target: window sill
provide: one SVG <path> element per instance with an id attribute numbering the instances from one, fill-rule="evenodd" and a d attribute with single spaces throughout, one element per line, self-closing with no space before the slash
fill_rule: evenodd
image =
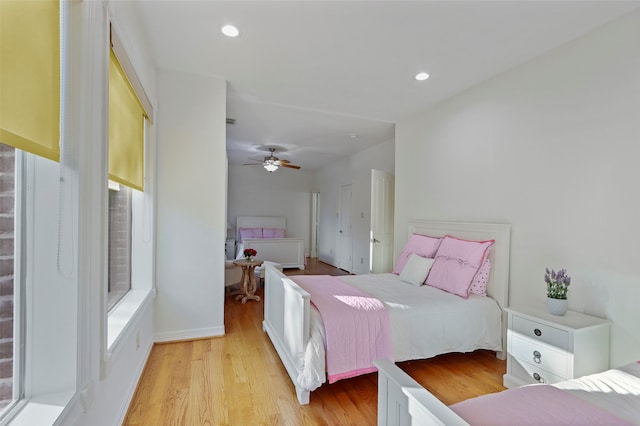
<path id="1" fill-rule="evenodd" d="M 113 352 L 121 338 L 125 333 L 129 325 L 137 319 L 138 314 L 147 303 L 155 297 L 155 289 L 143 290 L 134 290 L 128 292 L 126 296 L 112 309 L 108 316 L 108 325 L 107 348 L 108 352 Z"/>
<path id="2" fill-rule="evenodd" d="M 50 394 L 32 398 L 32 399 L 25 403 L 18 413 L 9 421 L 12 426 L 54 425 L 61 416 L 63 412 L 68 406 L 73 396 L 73 392 L 64 392 L 62 393 Z"/>

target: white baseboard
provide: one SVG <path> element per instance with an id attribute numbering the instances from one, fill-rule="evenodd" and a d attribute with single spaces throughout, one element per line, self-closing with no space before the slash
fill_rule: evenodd
<path id="1" fill-rule="evenodd" d="M 338 267 L 333 263 L 335 263 L 333 258 L 331 257 L 325 257 L 321 256 L 317 258 L 319 259 L 318 260 L 331 266 L 336 267 Z"/>
<path id="2" fill-rule="evenodd" d="M 154 336 L 154 342 L 158 343 L 185 340 L 192 340 L 213 337 L 223 336 L 225 333 L 224 325 L 219 327 L 214 327 L 197 329 L 174 331 L 155 333 Z"/>

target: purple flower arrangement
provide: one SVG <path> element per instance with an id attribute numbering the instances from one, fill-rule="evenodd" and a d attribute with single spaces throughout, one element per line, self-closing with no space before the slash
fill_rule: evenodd
<path id="1" fill-rule="evenodd" d="M 571 282 L 571 277 L 567 275 L 565 269 L 561 269 L 556 273 L 552 268 L 551 272 L 547 267 L 546 272 L 544 276 L 544 280 L 547 286 L 547 297 L 555 299 L 567 299 L 568 287 Z"/>

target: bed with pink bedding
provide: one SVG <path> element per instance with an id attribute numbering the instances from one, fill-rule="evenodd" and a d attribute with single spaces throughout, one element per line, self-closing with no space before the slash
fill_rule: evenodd
<path id="1" fill-rule="evenodd" d="M 502 358 L 506 331 L 503 308 L 507 302 L 510 225 L 424 221 L 410 221 L 409 226 L 409 239 L 405 248 L 410 247 L 415 234 L 443 240 L 447 238 L 466 239 L 470 242 L 480 242 L 482 253 L 486 251 L 492 269 L 484 293 L 459 295 L 456 289 L 441 290 L 437 281 L 427 286 L 427 277 L 420 277 L 412 284 L 414 277 L 405 273 L 413 261 L 406 257 L 401 273 L 353 275 L 337 277 L 319 276 L 286 276 L 274 268 L 266 267 L 265 304 L 265 317 L 263 325 L 290 376 L 301 404 L 307 404 L 312 391 L 327 381 L 331 382 L 375 371 L 374 360 L 382 358 L 395 362 L 427 358 L 450 352 L 469 352 L 479 349 L 493 350 Z M 450 249 L 440 263 L 449 263 L 471 277 L 465 270 L 472 263 L 478 268 L 484 255 L 473 263 L 454 258 L 454 253 Z M 420 262 L 434 263 L 429 269 L 435 271 L 436 259 L 421 258 Z M 451 274 L 444 268 L 439 271 L 438 277 L 447 277 Z"/>
<path id="2" fill-rule="evenodd" d="M 496 425 L 555 425 L 640 425 L 640 361 L 633 362 L 618 368 L 554 384 L 535 384 L 470 399 L 447 407 L 392 363 L 386 360 L 380 360 L 375 362 L 379 369 L 378 425 Z"/>
<path id="3" fill-rule="evenodd" d="M 292 268 L 305 269 L 305 240 L 301 238 L 286 237 L 286 218 L 279 216 L 237 216 L 236 221 L 236 259 L 243 258 L 243 249 L 252 248 L 257 251 L 257 258 L 277 263 L 284 268 Z"/>

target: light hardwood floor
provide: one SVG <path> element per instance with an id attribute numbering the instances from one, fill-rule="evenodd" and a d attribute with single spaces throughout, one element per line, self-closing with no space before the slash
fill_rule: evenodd
<path id="1" fill-rule="evenodd" d="M 243 305 L 228 295 L 225 301 L 225 336 L 191 341 L 160 344 L 154 346 L 126 416 L 124 425 L 375 425 L 377 420 L 377 375 L 371 374 L 324 385 L 312 393 L 310 404 L 303 406 L 298 405 L 293 386 L 268 337 L 262 330 L 263 303 L 250 301 Z M 449 354 L 426 360 L 402 362 L 400 367 L 444 402 L 450 404 L 479 395 L 503 390 L 502 375 L 505 371 L 505 362 L 497 359 L 493 352 L 478 351 L 470 354 Z M 322 263 L 311 261 L 305 271 L 287 270 L 287 274 L 308 273 L 340 275 L 346 273 Z"/>

